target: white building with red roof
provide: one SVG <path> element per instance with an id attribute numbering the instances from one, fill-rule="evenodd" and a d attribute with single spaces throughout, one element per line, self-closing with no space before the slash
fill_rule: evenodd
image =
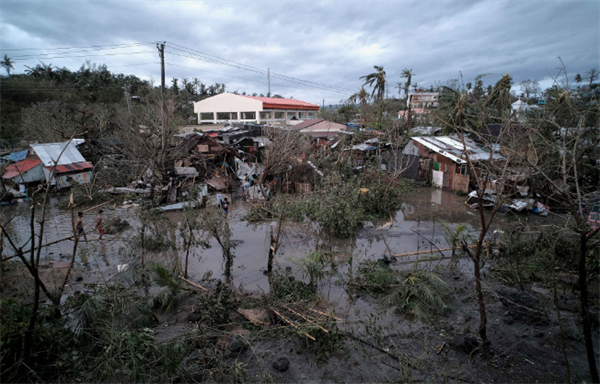
<path id="1" fill-rule="evenodd" d="M 223 93 L 194 103 L 194 111 L 198 116 L 198 124 L 204 124 L 209 123 L 216 124 L 220 124 L 232 121 L 241 122 L 252 122 L 272 124 L 273 123 L 288 124 L 290 120 L 300 120 L 313 119 L 320 108 L 318 105 L 292 99 L 248 96 L 229 93 Z"/>

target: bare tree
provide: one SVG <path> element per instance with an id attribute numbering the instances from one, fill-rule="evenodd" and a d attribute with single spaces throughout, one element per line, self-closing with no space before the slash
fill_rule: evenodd
<path id="1" fill-rule="evenodd" d="M 117 110 L 117 117 L 116 121 L 119 127 L 115 134 L 122 144 L 123 151 L 131 165 L 138 168 L 137 172 L 146 171 L 156 183 L 165 181 L 168 169 L 168 162 L 173 160 L 168 145 L 168 141 L 180 126 L 184 125 L 183 119 L 175 115 L 175 103 L 163 100 L 155 94 L 150 99 L 135 108 L 130 115 L 127 109 L 122 107 Z M 126 172 L 132 173 L 131 167 Z M 139 176 L 138 172 L 132 176 Z"/>
<path id="2" fill-rule="evenodd" d="M 597 79 L 600 74 L 600 70 L 599 72 L 598 68 L 594 67 L 585 73 L 586 77 L 585 77 L 588 81 L 589 79 L 589 84 L 588 89 L 591 90 L 592 85 L 595 79 Z"/>
<path id="3" fill-rule="evenodd" d="M 532 97 L 537 97 L 537 96 L 541 91 L 541 89 L 538 82 L 537 81 L 528 79 L 521 82 L 520 85 L 522 91 L 525 95 L 527 101 L 528 100 Z"/>
<path id="4" fill-rule="evenodd" d="M 302 157 L 310 152 L 310 143 L 308 138 L 296 131 L 288 130 L 284 130 L 276 128 L 265 128 L 263 134 L 266 137 L 272 142 L 265 147 L 263 154 L 263 161 L 264 169 L 257 183 L 261 186 L 267 176 L 278 173 L 287 171 L 290 166 L 300 161 Z"/>
<path id="5" fill-rule="evenodd" d="M 579 238 L 579 263 L 578 268 L 580 292 L 580 301 L 583 330 L 590 372 L 593 382 L 599 382 L 598 371 L 596 365 L 592 335 L 592 323 L 589 307 L 588 281 L 586 263 L 591 239 L 599 233 L 600 227 L 592 228 L 587 221 L 587 214 L 590 208 L 587 202 L 588 196 L 596 192 L 598 183 L 596 165 L 598 154 L 597 150 L 600 146 L 600 137 L 598 133 L 598 118 L 600 111 L 599 105 L 575 105 L 570 96 L 568 84 L 562 89 L 558 85 L 556 77 L 557 96 L 540 117 L 529 118 L 527 130 L 529 134 L 528 151 L 524 152 L 518 148 L 508 148 L 515 157 L 519 159 L 539 175 L 541 183 L 551 197 L 562 201 L 569 211 L 569 215 L 565 219 L 574 235 Z M 563 65 L 560 71 L 567 79 L 567 75 Z"/>

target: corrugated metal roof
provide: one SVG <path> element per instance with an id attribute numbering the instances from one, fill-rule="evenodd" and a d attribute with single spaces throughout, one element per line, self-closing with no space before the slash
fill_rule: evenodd
<path id="1" fill-rule="evenodd" d="M 6 167 L 6 171 L 2 178 L 9 179 L 24 173 L 32 169 L 41 163 L 40 160 L 34 159 L 27 159 L 20 162 L 11 165 Z"/>
<path id="2" fill-rule="evenodd" d="M 325 120 L 322 120 L 306 128 L 302 129 L 299 131 L 304 133 L 315 132 L 328 132 L 337 133 L 341 131 L 346 131 L 347 128 L 346 125 L 341 124 Z"/>
<path id="3" fill-rule="evenodd" d="M 92 165 L 86 162 L 82 162 L 84 163 L 77 163 L 61 165 L 57 165 L 55 169 L 55 174 L 65 173 L 77 171 L 80 171 L 88 169 L 92 169 L 93 167 Z M 53 166 L 46 166 L 45 168 L 50 171 L 52 171 Z"/>
<path id="4" fill-rule="evenodd" d="M 462 164 L 466 163 L 465 151 L 466 153 L 466 150 L 471 160 L 479 161 L 480 160 L 488 160 L 490 157 L 490 152 L 476 146 L 474 142 L 466 139 L 464 145 L 458 138 L 449 136 L 441 137 L 430 136 L 428 137 L 413 137 L 412 140 L 416 141 L 435 152 L 441 154 L 457 163 Z M 504 157 L 496 153 L 492 153 L 492 159 L 504 159 Z"/>
<path id="5" fill-rule="evenodd" d="M 30 145 L 33 150 L 45 166 L 53 166 L 58 159 L 58 165 L 62 165 L 85 162 L 85 159 L 77 149 L 75 144 L 73 142 L 69 143 L 68 147 L 63 151 L 68 142 L 64 142 L 62 143 L 34 144 Z"/>
<path id="6" fill-rule="evenodd" d="M 301 122 L 290 127 L 293 130 L 298 130 L 306 128 L 318 123 L 322 121 L 324 121 L 324 119 L 309 119 Z"/>

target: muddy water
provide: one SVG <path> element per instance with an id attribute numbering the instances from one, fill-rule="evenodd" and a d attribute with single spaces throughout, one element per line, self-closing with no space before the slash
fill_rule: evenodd
<path id="1" fill-rule="evenodd" d="M 396 213 L 392 224 L 380 230 L 390 219 L 366 223 L 364 228 L 358 231 L 355 239 L 333 239 L 317 225 L 310 222 L 296 223 L 292 222 L 286 223 L 282 234 L 283 238 L 276 260 L 281 268 L 291 267 L 294 273 L 298 273 L 297 261 L 314 250 L 337 251 L 338 269 L 342 273 L 354 272 L 361 261 L 380 258 L 384 255 L 399 254 L 447 247 L 439 221 L 445 221 L 453 226 L 465 222 L 474 233 L 479 227 L 479 219 L 476 211 L 466 207 L 465 198 L 449 192 L 424 188 L 404 195 L 401 210 Z M 276 223 L 267 221 L 249 223 L 242 220 L 248 209 L 247 203 L 235 200 L 230 208 L 228 222 L 234 239 L 237 244 L 232 272 L 232 285 L 256 292 L 269 292 L 269 280 L 266 274 L 269 236 Z M 135 208 L 105 206 L 104 221 L 117 216 L 130 222 L 134 227 L 118 235 L 105 235 L 102 241 L 98 241 L 98 234 L 93 230 L 96 212 L 87 213 L 84 218 L 88 241 L 81 244 L 78 250 L 77 267 L 86 277 L 86 281 L 108 278 L 116 273 L 118 265 L 132 262 L 134 252 L 129 249 L 137 225 Z M 223 260 L 221 250 L 216 241 L 211 240 L 209 249 L 194 248 L 189 261 L 189 277 L 198 282 L 207 272 L 218 278 L 223 278 Z M 60 197 L 52 197 L 48 210 L 44 244 L 69 236 L 72 232 L 71 211 L 57 209 Z M 29 206 L 27 202 L 2 208 L 3 222 L 11 218 L 10 231 L 19 246 L 27 242 L 29 231 Z M 72 240 L 42 248 L 41 258 L 46 263 L 56 263 L 69 261 L 73 245 Z M 335 285 L 333 281 L 322 286 L 321 291 L 325 298 L 343 308 L 347 307 L 348 299 L 344 290 Z M 493 229 L 510 227 L 515 220 L 523 219 L 512 215 L 500 215 Z M 397 268 L 411 268 L 418 255 L 399 258 Z M 177 251 L 170 251 L 154 257 L 173 259 L 178 257 Z M 175 224 L 180 221 L 183 213 L 172 212 L 167 215 Z M 173 228 L 168 235 L 173 240 L 177 240 L 177 230 Z M 10 247 L 3 257 L 13 252 Z M 461 268 L 468 269 L 466 262 Z"/>

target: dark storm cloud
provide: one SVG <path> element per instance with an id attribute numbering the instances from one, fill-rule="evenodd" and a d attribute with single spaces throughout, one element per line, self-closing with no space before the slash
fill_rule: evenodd
<path id="1" fill-rule="evenodd" d="M 573 2 L 466 1 L 418 2 L 243 2 L 104 1 L 86 2 L 64 1 L 3 1 L 0 5 L 0 53 L 15 57 L 17 72 L 24 71 L 24 65 L 35 65 L 37 61 L 16 57 L 29 54 L 55 66 L 79 67 L 87 58 L 50 58 L 56 56 L 69 56 L 56 51 L 3 51 L 7 49 L 29 48 L 78 47 L 167 40 L 167 62 L 178 66 L 167 66 L 167 77 L 197 77 L 206 83 L 225 82 L 230 90 L 266 93 L 266 79 L 264 75 L 175 55 L 187 53 L 178 50 L 171 42 L 224 58 L 289 76 L 353 90 L 360 88 L 359 77 L 372 71 L 374 65 L 384 65 L 392 94 L 403 68 L 413 68 L 416 75 L 413 81 L 424 86 L 458 77 L 460 71 L 467 82 L 479 74 L 487 74 L 484 80 L 488 83 L 494 82 L 505 73 L 510 73 L 516 82 L 530 78 L 548 85 L 549 73 L 555 75 L 560 55 L 571 74 L 582 73 L 599 63 L 599 23 L 600 3 L 595 1 Z M 74 53 L 68 55 L 98 55 L 125 52 L 148 52 L 138 54 L 87 57 L 93 62 L 106 63 L 112 71 L 136 74 L 141 77 L 158 79 L 160 74 L 156 49 L 151 45 L 93 52 Z M 315 102 L 324 99 L 334 104 L 348 94 L 331 92 L 272 78 L 272 92 Z"/>

